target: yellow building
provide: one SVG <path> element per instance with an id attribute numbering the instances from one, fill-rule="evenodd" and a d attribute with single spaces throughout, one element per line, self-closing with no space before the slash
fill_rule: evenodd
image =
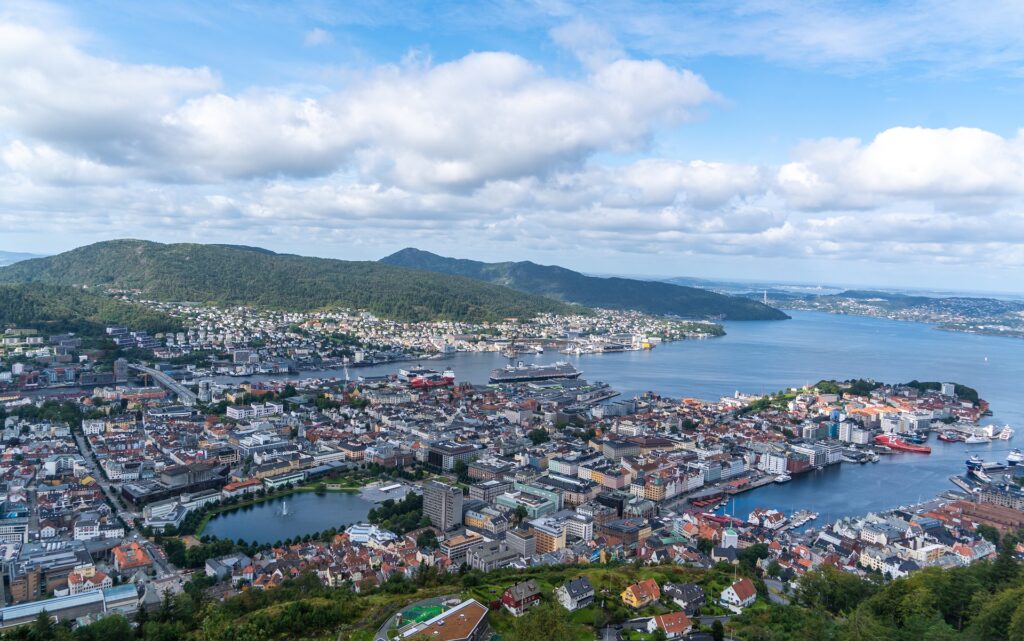
<path id="1" fill-rule="evenodd" d="M 623 603 L 632 608 L 639 609 L 659 599 L 661 594 L 658 584 L 652 579 L 647 579 L 628 586 L 620 595 Z"/>

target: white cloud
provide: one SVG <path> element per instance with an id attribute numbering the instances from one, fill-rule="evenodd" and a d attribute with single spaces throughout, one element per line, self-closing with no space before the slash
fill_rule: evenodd
<path id="1" fill-rule="evenodd" d="M 1024 5 L 1014 0 L 1002 0 L 986 3 L 983 11 L 969 0 L 915 0 L 899 3 L 868 4 L 855 2 L 734 0 L 710 2 L 637 2 L 633 0 L 614 1 L 575 7 L 567 13 L 577 21 L 583 21 L 631 43 L 631 48 L 653 56 L 680 55 L 756 56 L 802 66 L 837 66 L 850 70 L 868 70 L 879 65 L 922 63 L 937 71 L 965 71 L 983 68 L 1000 68 L 1018 72 L 1024 69 Z"/>
<path id="2" fill-rule="evenodd" d="M 228 93 L 211 70 L 129 64 L 88 54 L 74 39 L 0 18 L 0 218 L 5 230 L 35 225 L 41 229 L 128 234 L 141 230 L 167 237 L 219 238 L 244 232 L 254 244 L 274 234 L 301 234 L 327 242 L 402 243 L 514 242 L 581 253 L 605 251 L 947 262 L 985 260 L 994 265 L 1024 266 L 1024 133 L 1009 138 L 981 129 L 891 128 L 870 139 L 819 139 L 799 145 L 782 166 L 644 157 L 653 137 L 690 119 L 693 110 L 718 99 L 701 77 L 656 60 L 633 60 L 584 22 L 555 35 L 585 61 L 580 77 L 562 77 L 509 52 L 481 52 L 439 64 L 419 57 L 347 77 L 346 85 L 312 93 L 269 87 Z"/>
<path id="3" fill-rule="evenodd" d="M 318 27 L 319 28 L 314 28 L 306 32 L 303 39 L 303 42 L 306 47 L 316 47 L 329 44 L 333 41 L 333 36 L 327 31 Z"/>
<path id="4" fill-rule="evenodd" d="M 1024 132 L 1010 139 L 976 128 L 936 129 L 897 127 L 880 132 L 868 145 L 856 139 L 829 139 L 805 143 L 796 150 L 794 161 L 781 167 L 778 174 L 779 189 L 794 205 L 811 208 L 852 206 L 859 207 L 869 206 L 894 198 L 920 198 L 947 201 L 960 198 L 992 198 L 1024 194 Z"/>

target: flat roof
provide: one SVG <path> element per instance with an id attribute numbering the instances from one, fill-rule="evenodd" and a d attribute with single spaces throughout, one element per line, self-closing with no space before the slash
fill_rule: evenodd
<path id="1" fill-rule="evenodd" d="M 427 638 L 437 641 L 457 641 L 469 638 L 473 632 L 483 620 L 487 613 L 487 608 L 472 598 L 449 610 L 405 632 L 402 638 L 421 637 Z"/>

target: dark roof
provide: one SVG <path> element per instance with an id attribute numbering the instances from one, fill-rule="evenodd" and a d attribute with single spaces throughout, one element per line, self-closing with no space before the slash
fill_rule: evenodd
<path id="1" fill-rule="evenodd" d="M 588 579 L 584 576 L 569 581 L 563 586 L 569 595 L 574 598 L 578 598 L 594 591 L 594 590 Z"/>
<path id="2" fill-rule="evenodd" d="M 529 579 L 529 580 L 517 583 L 508 588 L 507 592 L 509 593 L 511 597 L 517 601 L 521 601 L 525 599 L 541 593 L 536 583 L 533 579 Z"/>

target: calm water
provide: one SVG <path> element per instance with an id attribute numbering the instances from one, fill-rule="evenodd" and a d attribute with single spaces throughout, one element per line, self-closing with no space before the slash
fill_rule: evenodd
<path id="1" fill-rule="evenodd" d="M 263 543 L 271 543 L 306 534 L 363 521 L 373 505 L 355 494 L 339 492 L 328 492 L 321 495 L 311 492 L 295 493 L 283 499 L 274 499 L 218 515 L 210 520 L 202 534 L 235 540 L 242 539 L 248 542 L 253 540 Z M 282 510 L 287 502 L 287 514 Z"/>
<path id="2" fill-rule="evenodd" d="M 523 356 L 524 362 L 572 361 L 588 380 L 607 382 L 627 397 L 650 390 L 666 395 L 714 399 L 738 390 L 755 393 L 773 391 L 825 379 L 871 378 L 892 383 L 913 380 L 956 381 L 976 388 L 991 404 L 994 415 L 989 422 L 1008 423 L 1017 429 L 1012 446 L 1024 447 L 1024 340 L 945 332 L 924 324 L 812 312 L 792 312 L 792 321 L 727 323 L 727 337 L 664 344 L 651 351 L 571 357 L 552 352 L 539 356 Z M 931 456 L 901 454 L 884 457 L 879 464 L 843 465 L 799 477 L 787 484 L 766 487 L 739 496 L 734 513 L 745 516 L 753 506 L 764 505 L 790 511 L 807 508 L 832 518 L 912 503 L 956 487 L 948 482 L 949 475 L 962 472 L 969 452 L 977 452 L 987 459 L 1003 459 L 1011 446 L 1001 440 L 984 446 L 942 443 L 931 439 Z M 462 354 L 434 363 L 435 368 L 453 367 L 459 381 L 486 382 L 490 369 L 508 362 L 498 354 Z M 400 364 L 350 370 L 350 375 L 394 373 Z M 343 377 L 342 371 L 316 374 Z"/>

